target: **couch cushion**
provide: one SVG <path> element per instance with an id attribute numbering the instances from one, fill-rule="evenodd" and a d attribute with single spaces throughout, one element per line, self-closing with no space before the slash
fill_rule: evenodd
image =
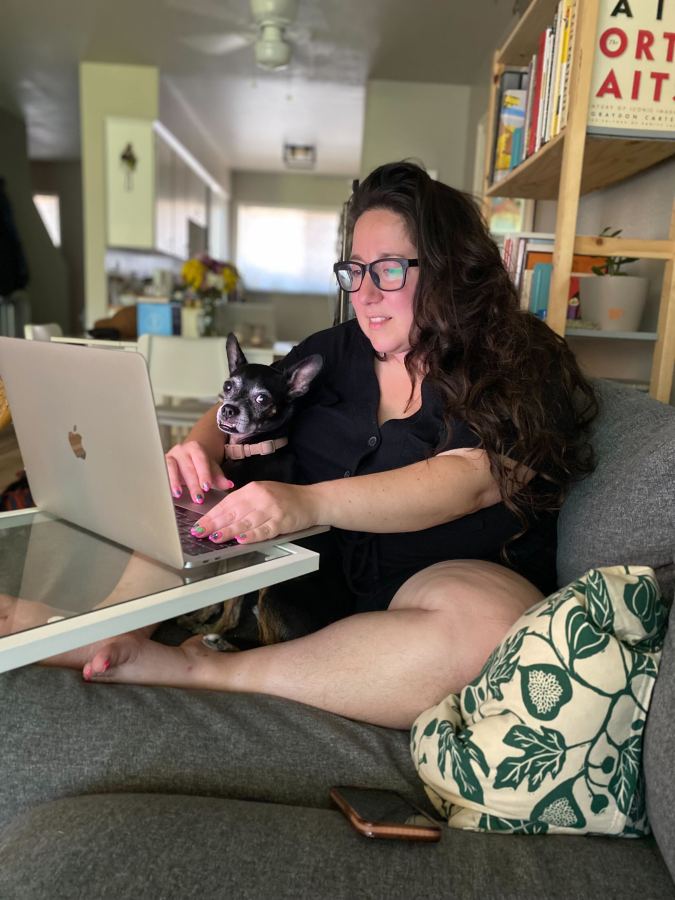
<path id="1" fill-rule="evenodd" d="M 0 896 L 4 898 L 111 898 L 209 898 L 232 897 L 255 900 L 308 897 L 338 900 L 361 898 L 396 900 L 436 897 L 463 900 L 520 900 L 539 897 L 549 900 L 585 900 L 589 897 L 672 899 L 674 886 L 652 838 L 621 842 L 609 838 L 493 836 L 445 829 L 440 843 L 432 845 L 401 841 L 376 841 L 358 835 L 338 811 L 275 804 L 156 794 L 107 794 L 65 799 L 29 810 L 0 832 Z"/>
<path id="2" fill-rule="evenodd" d="M 675 579 L 675 408 L 658 402 L 635 390 L 607 381 L 599 381 L 594 384 L 598 390 L 601 412 L 593 427 L 593 440 L 598 460 L 596 471 L 573 487 L 561 510 L 558 528 L 558 584 L 567 584 L 591 568 L 627 564 L 653 567 L 665 597 L 672 598 Z"/>
<path id="3" fill-rule="evenodd" d="M 645 730 L 644 763 L 648 817 L 652 828 L 671 873 L 675 879 L 675 747 L 675 606 L 670 612 L 670 623 L 664 644 L 660 672 L 655 687 Z"/>
<path id="4" fill-rule="evenodd" d="M 667 613 L 651 569 L 615 567 L 591 571 L 583 578 L 532 607 L 512 627 L 479 674 L 459 695 L 453 694 L 418 717 L 411 732 L 412 756 L 431 800 L 453 827 L 522 833 L 594 833 L 635 836 L 647 831 L 641 763 L 643 727 L 658 669 Z"/>

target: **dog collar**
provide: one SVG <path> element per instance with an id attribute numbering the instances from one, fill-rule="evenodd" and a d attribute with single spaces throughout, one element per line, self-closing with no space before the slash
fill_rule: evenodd
<path id="1" fill-rule="evenodd" d="M 259 456 L 269 455 L 288 444 L 288 438 L 280 438 L 252 444 L 225 444 L 224 449 L 224 455 L 225 459 L 238 460 L 253 456 L 261 455 Z"/>

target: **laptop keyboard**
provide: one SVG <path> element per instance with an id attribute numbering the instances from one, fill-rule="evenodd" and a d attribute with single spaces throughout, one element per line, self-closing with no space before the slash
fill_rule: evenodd
<path id="1" fill-rule="evenodd" d="M 174 510 L 176 517 L 181 545 L 183 549 L 188 555 L 195 556 L 206 554 L 221 548 L 238 545 L 235 539 L 215 545 L 206 538 L 198 539 L 190 533 L 192 527 L 199 517 L 192 512 L 181 507 L 175 505 Z"/>

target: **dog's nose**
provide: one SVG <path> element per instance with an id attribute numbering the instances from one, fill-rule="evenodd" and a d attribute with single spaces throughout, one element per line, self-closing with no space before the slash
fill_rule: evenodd
<path id="1" fill-rule="evenodd" d="M 230 419 L 236 417 L 238 413 L 237 407 L 227 404 L 222 405 L 222 412 L 225 419 Z"/>

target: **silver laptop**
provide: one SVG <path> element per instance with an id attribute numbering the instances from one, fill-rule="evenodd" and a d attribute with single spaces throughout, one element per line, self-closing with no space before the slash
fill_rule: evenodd
<path id="1" fill-rule="evenodd" d="M 0 337 L 0 375 L 3 379 L 22 456 L 34 501 L 40 509 L 175 568 L 194 567 L 273 545 L 282 538 L 241 546 L 234 541 L 216 545 L 207 540 L 198 540 L 190 534 L 190 526 L 226 495 L 222 492 L 207 491 L 204 505 L 193 504 L 185 488 L 185 499 L 175 500 L 171 495 L 146 361 L 140 353 Z M 282 540 L 293 540 L 324 528 L 284 535 Z"/>

